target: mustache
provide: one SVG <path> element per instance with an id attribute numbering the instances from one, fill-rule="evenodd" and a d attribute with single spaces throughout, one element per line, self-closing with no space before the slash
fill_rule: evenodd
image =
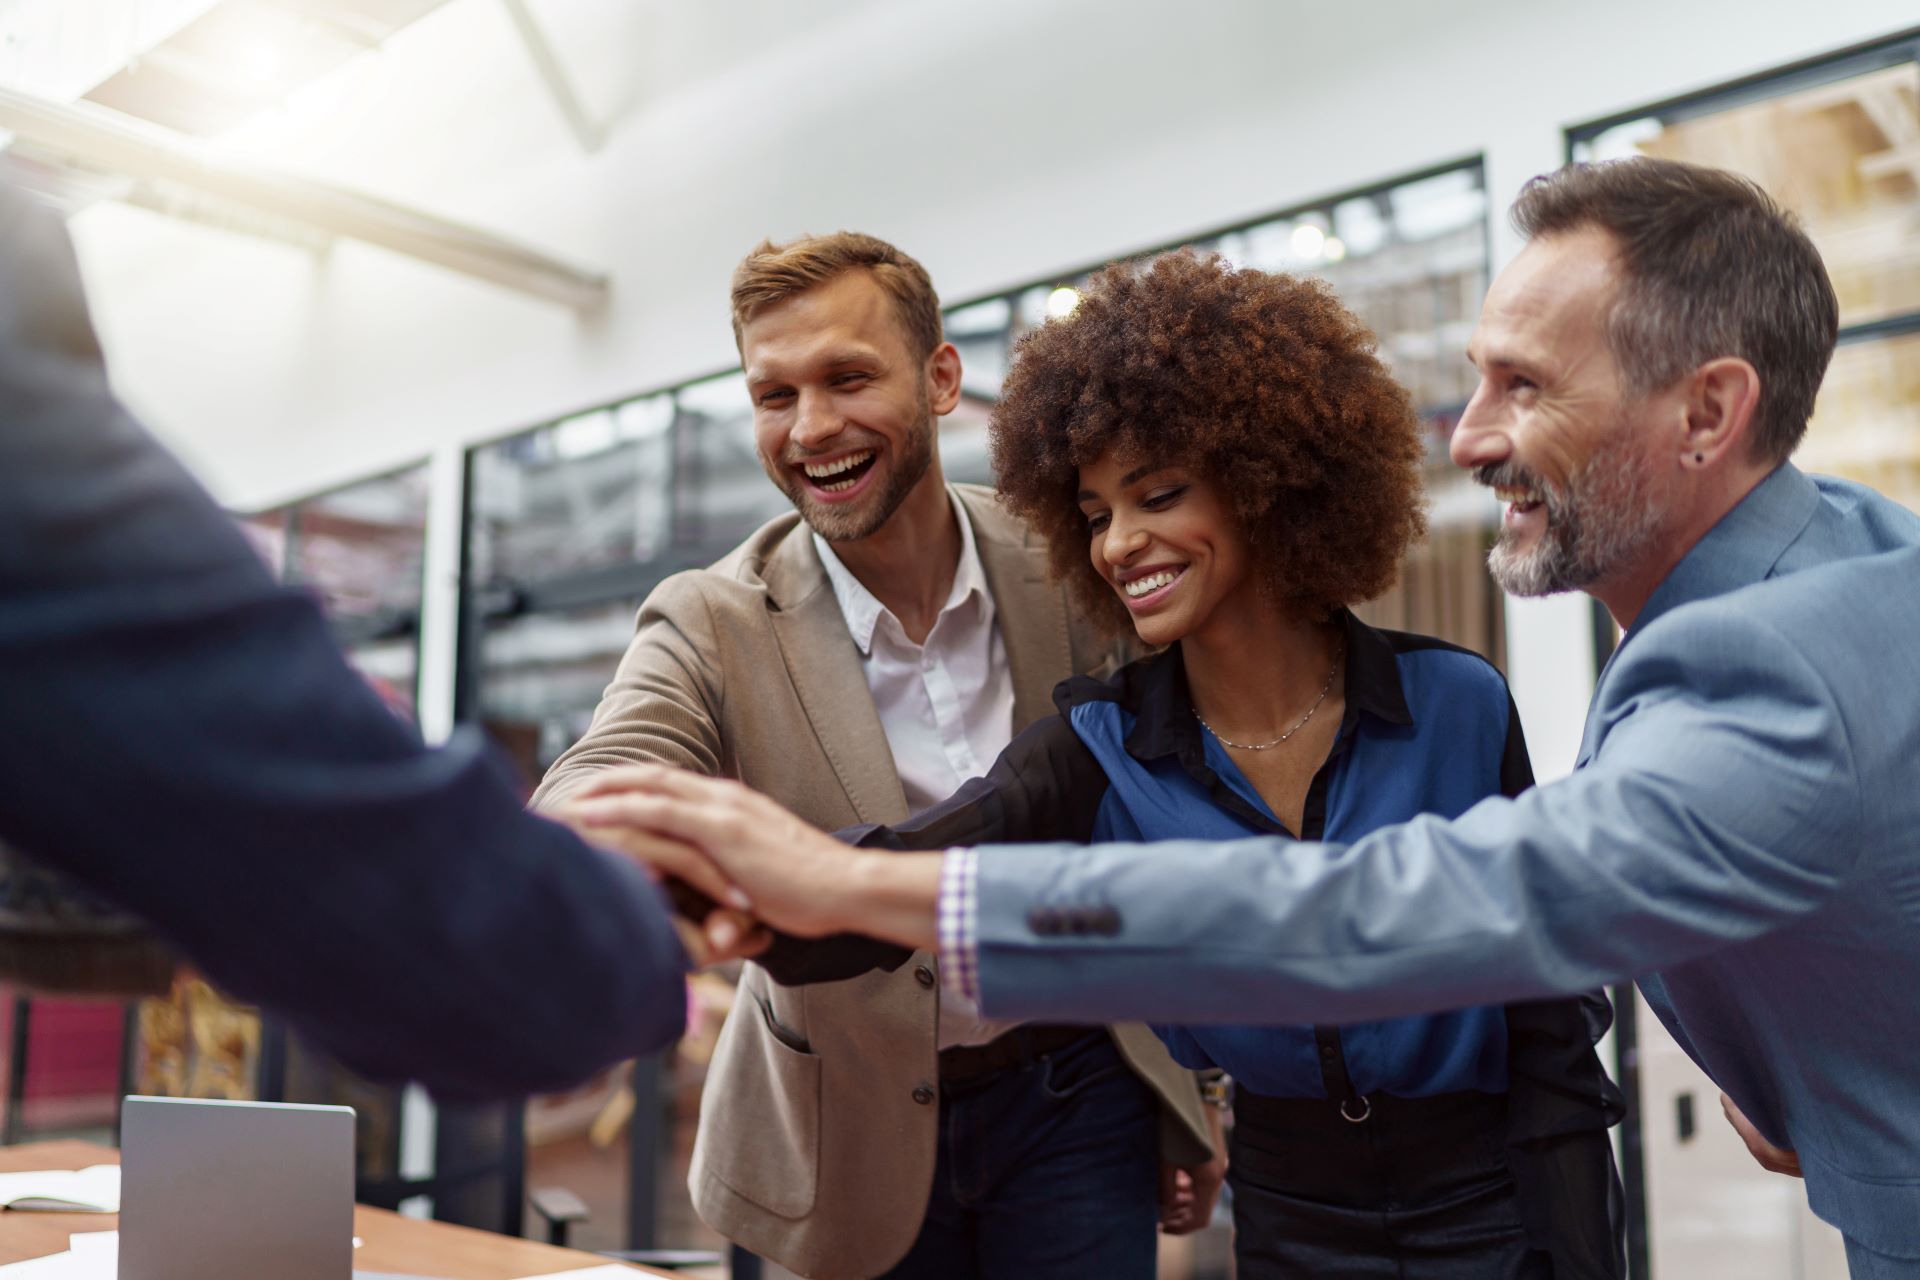
<path id="1" fill-rule="evenodd" d="M 1527 489 L 1539 494 L 1550 518 L 1561 518 L 1574 506 L 1574 496 L 1545 480 L 1535 472 L 1511 459 L 1502 463 L 1485 465 L 1472 472 L 1475 482 L 1490 488 L 1516 488 Z"/>
<path id="2" fill-rule="evenodd" d="M 1535 473 L 1515 462 L 1510 460 L 1502 463 L 1484 465 L 1474 470 L 1473 477 L 1478 484 L 1492 488 L 1504 487 L 1532 489 L 1546 494 L 1549 488 Z"/>

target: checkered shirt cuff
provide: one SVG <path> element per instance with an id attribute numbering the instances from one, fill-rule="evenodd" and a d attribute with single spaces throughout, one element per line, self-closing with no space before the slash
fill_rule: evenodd
<path id="1" fill-rule="evenodd" d="M 957 847 L 946 852 L 943 861 L 937 913 L 942 980 L 944 984 L 970 1001 L 978 1002 L 978 946 L 977 851 Z"/>

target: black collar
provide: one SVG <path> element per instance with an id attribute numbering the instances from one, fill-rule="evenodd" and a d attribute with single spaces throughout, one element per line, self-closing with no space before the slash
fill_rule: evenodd
<path id="1" fill-rule="evenodd" d="M 1129 754 L 1143 762 L 1174 755 L 1192 766 L 1204 758 L 1202 732 L 1193 711 L 1188 684 L 1177 645 L 1127 665 L 1106 680 L 1077 676 L 1055 688 L 1055 703 L 1063 715 L 1076 706 L 1095 701 L 1112 701 L 1131 713 L 1136 721 L 1124 744 Z M 1407 705 L 1393 643 L 1387 634 L 1360 621 L 1350 611 L 1342 610 L 1347 660 L 1345 736 L 1357 714 L 1366 713 L 1390 724 L 1410 725 L 1414 722 Z"/>

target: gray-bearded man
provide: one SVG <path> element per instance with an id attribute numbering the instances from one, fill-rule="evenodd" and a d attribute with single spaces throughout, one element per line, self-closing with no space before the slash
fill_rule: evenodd
<path id="1" fill-rule="evenodd" d="M 1339 1022 L 1572 992 L 1632 976 L 1680 1044 L 1726 1091 L 1730 1117 L 1766 1167 L 1804 1173 L 1812 1209 L 1843 1232 L 1854 1277 L 1920 1276 L 1920 1087 L 1908 1050 L 1920 1028 L 1920 517 L 1858 485 L 1805 475 L 1791 465 L 1835 343 L 1838 304 L 1818 254 L 1799 226 L 1752 183 L 1716 170 L 1638 159 L 1569 169 L 1531 182 L 1513 211 L 1530 243 L 1491 288 L 1470 353 L 1483 379 L 1452 441 L 1452 455 L 1508 503 L 1493 571 L 1516 594 L 1583 590 L 1606 605 L 1627 634 L 1596 690 L 1575 774 L 1511 800 L 1489 799 L 1452 822 L 1424 818 L 1344 847 L 1270 839 L 1128 847 L 1000 847 L 934 857 L 850 852 L 745 794 L 641 772 L 599 802 L 609 832 L 631 823 L 699 845 L 767 922 L 799 935 L 855 930 L 904 944 L 940 945 L 946 974 L 993 1016 L 1245 1021 L 1252 1006 L 1280 1020 Z M 690 856 L 653 843 L 656 859 Z"/>

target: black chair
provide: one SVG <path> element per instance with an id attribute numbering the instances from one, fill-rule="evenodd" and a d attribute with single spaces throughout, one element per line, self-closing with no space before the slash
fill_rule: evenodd
<path id="1" fill-rule="evenodd" d="M 731 1280 L 762 1280 L 762 1259 L 735 1244 L 724 1256 L 714 1251 L 664 1250 L 655 1247 L 659 1159 L 667 1141 L 665 1093 L 667 1082 L 664 1055 L 635 1060 L 630 1083 L 638 1103 L 629 1122 L 628 1249 L 602 1253 L 605 1257 L 672 1270 L 729 1263 Z M 572 1226 L 588 1220 L 588 1210 L 580 1198 L 565 1188 L 539 1188 L 529 1200 L 544 1223 L 547 1242 L 566 1247 Z"/>

